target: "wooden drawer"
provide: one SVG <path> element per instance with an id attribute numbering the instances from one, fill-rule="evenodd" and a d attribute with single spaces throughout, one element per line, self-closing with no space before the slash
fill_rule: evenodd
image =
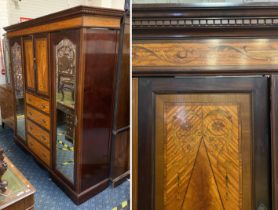
<path id="1" fill-rule="evenodd" d="M 31 105 L 44 112 L 49 113 L 49 101 L 48 101 L 44 99 L 39 98 L 28 93 L 26 93 L 26 100 L 27 104 Z"/>
<path id="2" fill-rule="evenodd" d="M 27 120 L 27 131 L 31 134 L 39 141 L 47 147 L 50 148 L 50 137 L 49 133 L 45 131 L 38 126 L 36 124 L 29 120 Z"/>
<path id="3" fill-rule="evenodd" d="M 50 130 L 50 120 L 49 116 L 46 115 L 41 113 L 38 111 L 34 109 L 29 106 L 28 105 L 26 110 L 27 114 L 27 117 L 32 120 L 36 122 L 47 129 Z"/>
<path id="4" fill-rule="evenodd" d="M 29 135 L 27 135 L 28 141 L 28 146 L 32 152 L 33 152 L 45 163 L 50 167 L 50 153 L 48 149 L 47 149 L 43 146 L 37 141 L 34 138 Z"/>

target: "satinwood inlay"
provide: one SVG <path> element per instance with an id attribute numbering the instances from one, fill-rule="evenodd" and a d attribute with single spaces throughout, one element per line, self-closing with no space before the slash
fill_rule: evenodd
<path id="1" fill-rule="evenodd" d="M 153 67 L 151 68 L 159 67 L 180 67 L 184 69 L 197 67 L 208 68 L 218 68 L 222 67 L 234 69 L 248 68 L 253 69 L 258 67 L 275 66 L 278 64 L 278 41 L 274 39 L 205 39 L 203 40 L 168 41 L 146 42 L 138 42 L 133 44 L 133 66 L 136 70 L 137 67 Z"/>
<path id="2" fill-rule="evenodd" d="M 165 180 L 164 187 L 164 210 L 185 210 L 194 209 L 217 210 L 221 209 L 234 210 L 238 210 L 242 209 L 242 198 L 241 179 L 242 169 L 240 151 L 241 140 L 239 134 L 240 127 L 238 118 L 239 112 L 237 104 L 224 105 L 194 104 L 166 103 L 164 106 L 164 126 L 165 130 L 164 155 L 165 168 L 164 173 Z"/>

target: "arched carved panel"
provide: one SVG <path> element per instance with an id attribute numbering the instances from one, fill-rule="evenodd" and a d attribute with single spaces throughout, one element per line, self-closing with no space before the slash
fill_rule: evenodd
<path id="1" fill-rule="evenodd" d="M 64 95 L 64 89 L 68 89 L 73 91 L 75 87 L 75 83 L 76 65 L 76 45 L 72 43 L 69 39 L 64 39 L 60 41 L 56 47 L 56 60 L 57 78 L 56 76 L 57 82 L 57 87 L 58 91 L 62 93 L 63 97 Z"/>

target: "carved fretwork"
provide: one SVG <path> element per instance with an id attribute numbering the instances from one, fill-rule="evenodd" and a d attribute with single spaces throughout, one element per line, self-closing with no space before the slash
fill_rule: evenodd
<path id="1" fill-rule="evenodd" d="M 74 101 L 75 80 L 76 70 L 76 45 L 75 45 L 68 39 L 62 39 L 56 47 L 56 53 L 57 83 L 58 88 L 57 86 L 58 91 L 62 93 L 62 100 L 64 100 L 64 90 L 70 90 L 72 93 L 72 100 Z"/>
<path id="2" fill-rule="evenodd" d="M 21 47 L 16 41 L 11 48 L 12 67 L 13 68 L 14 82 L 15 94 L 17 99 L 23 98 L 23 79 L 22 64 L 22 60 Z"/>

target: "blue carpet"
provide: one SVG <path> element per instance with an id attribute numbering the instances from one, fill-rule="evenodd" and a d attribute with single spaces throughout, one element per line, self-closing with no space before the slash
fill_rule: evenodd
<path id="1" fill-rule="evenodd" d="M 35 210 L 76 210 L 74 209 L 83 210 L 110 210 L 114 207 L 119 205 L 123 200 L 129 200 L 129 189 L 130 185 L 128 181 L 125 182 L 116 188 L 109 187 L 105 190 L 81 205 L 77 206 L 73 203 L 61 189 L 52 181 L 47 171 L 38 165 L 35 161 L 30 154 L 26 153 L 18 146 L 14 143 L 12 129 L 4 129 L 0 128 L 0 145 L 4 150 L 6 155 L 31 183 L 36 189 L 35 198 Z"/>

